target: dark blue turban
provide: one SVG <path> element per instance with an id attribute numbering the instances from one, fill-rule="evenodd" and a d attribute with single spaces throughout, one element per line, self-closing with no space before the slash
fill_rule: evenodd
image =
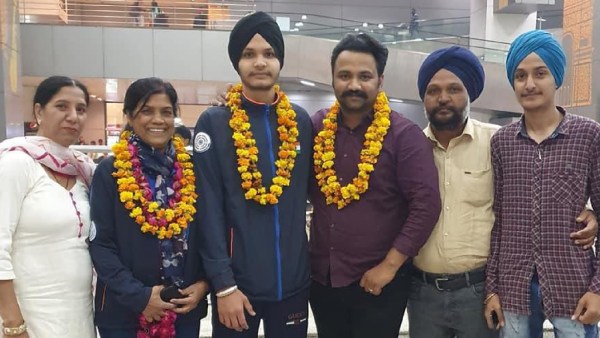
<path id="1" fill-rule="evenodd" d="M 531 53 L 536 53 L 544 62 L 552 74 L 557 88 L 561 86 L 563 82 L 566 64 L 566 57 L 561 46 L 555 38 L 548 32 L 540 30 L 535 30 L 524 33 L 515 39 L 511 45 L 506 60 L 506 66 L 507 76 L 510 83 L 514 89 L 514 80 L 515 72 L 519 64 Z"/>
<path id="2" fill-rule="evenodd" d="M 457 46 L 437 50 L 430 54 L 424 61 L 419 71 L 418 78 L 418 87 L 420 96 L 423 101 L 427 86 L 435 74 L 441 69 L 445 69 L 451 72 L 461 79 L 469 95 L 471 103 L 479 97 L 484 88 L 485 76 L 483 68 L 478 58 L 470 50 Z"/>
<path id="3" fill-rule="evenodd" d="M 280 63 L 280 68 L 282 68 L 284 63 L 284 54 L 285 48 L 282 33 L 276 21 L 270 16 L 264 12 L 259 11 L 246 16 L 239 20 L 231 31 L 228 46 L 228 51 L 230 59 L 236 71 L 238 71 L 238 65 L 243 51 L 253 37 L 257 34 L 261 35 L 270 45 L 273 49 L 276 56 Z"/>

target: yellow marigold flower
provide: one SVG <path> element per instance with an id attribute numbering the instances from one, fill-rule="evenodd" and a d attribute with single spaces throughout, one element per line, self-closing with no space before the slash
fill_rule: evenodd
<path id="1" fill-rule="evenodd" d="M 282 187 L 278 185 L 271 185 L 270 188 L 270 192 L 273 194 L 277 195 L 281 195 L 283 190 L 282 191 Z"/>
<path id="2" fill-rule="evenodd" d="M 251 188 L 245 193 L 245 197 L 246 199 L 250 199 L 255 198 L 253 197 L 257 195 L 257 193 L 256 189 L 252 188 Z"/>
<path id="3" fill-rule="evenodd" d="M 330 160 L 329 161 L 325 161 L 322 165 L 322 167 L 326 169 L 328 168 L 332 168 L 334 164 L 334 162 Z"/>
<path id="4" fill-rule="evenodd" d="M 152 213 L 155 211 L 159 208 L 159 204 L 157 202 L 153 201 L 148 204 L 148 211 Z"/>
<path id="5" fill-rule="evenodd" d="M 166 220 L 169 222 L 174 218 L 175 214 L 175 212 L 171 209 L 167 209 L 164 211 Z"/>
<path id="6" fill-rule="evenodd" d="M 131 201 L 133 198 L 133 193 L 129 191 L 124 191 L 120 193 L 120 200 L 123 204 L 124 203 L 128 201 Z"/>
<path id="7" fill-rule="evenodd" d="M 130 217 L 135 218 L 138 216 L 142 215 L 142 209 L 139 207 L 134 207 L 130 213 Z"/>
<path id="8" fill-rule="evenodd" d="M 331 152 L 327 152 L 322 155 L 322 160 L 326 161 L 330 161 L 334 159 L 335 157 L 335 153 L 330 151 Z"/>

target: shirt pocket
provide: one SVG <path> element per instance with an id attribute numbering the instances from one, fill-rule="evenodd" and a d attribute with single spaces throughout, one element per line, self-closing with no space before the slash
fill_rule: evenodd
<path id="1" fill-rule="evenodd" d="M 585 189 L 586 189 L 585 174 L 581 171 L 569 168 L 567 169 L 559 169 L 552 176 L 552 183 L 551 183 L 553 199 L 559 204 L 564 205 L 570 205 L 578 201 L 584 197 Z"/>
<path id="2" fill-rule="evenodd" d="M 462 185 L 458 188 L 463 191 L 462 199 L 467 205 L 475 207 L 482 207 L 489 203 L 493 197 L 493 176 L 491 168 L 489 167 L 479 170 L 463 170 L 459 173 L 460 177 L 459 184 Z"/>

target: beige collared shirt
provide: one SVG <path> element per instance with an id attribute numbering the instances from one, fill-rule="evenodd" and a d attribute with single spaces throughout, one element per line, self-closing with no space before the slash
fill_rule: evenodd
<path id="1" fill-rule="evenodd" d="M 446 150 L 437 140 L 428 126 L 423 132 L 432 143 L 435 162 L 439 176 L 439 185 L 442 203 L 442 211 L 433 232 L 414 260 L 415 266 L 421 270 L 433 273 L 461 273 L 485 266 L 490 250 L 490 240 L 494 219 L 492 208 L 493 200 L 493 175 L 491 165 L 490 139 L 500 126 L 480 122 L 469 118 L 461 135 L 451 140 Z"/>

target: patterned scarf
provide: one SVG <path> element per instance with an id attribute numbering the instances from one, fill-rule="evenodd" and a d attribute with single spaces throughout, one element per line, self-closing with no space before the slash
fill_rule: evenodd
<path id="1" fill-rule="evenodd" d="M 171 142 L 167 146 L 165 152 L 158 151 L 143 142 L 137 135 L 133 134 L 129 141 L 138 148 L 138 157 L 140 158 L 142 171 L 146 177 L 153 192 L 154 201 L 158 202 L 161 207 L 173 207 L 174 190 L 172 186 L 175 172 L 174 168 L 175 150 Z M 166 285 L 176 284 L 179 287 L 182 281 L 183 275 L 183 269 L 185 262 L 185 255 L 187 247 L 188 232 L 186 228 L 180 235 L 176 235 L 169 239 L 160 240 L 160 244 L 163 272 L 163 280 Z"/>
<path id="2" fill-rule="evenodd" d="M 48 138 L 40 136 L 29 136 L 27 137 L 19 137 L 8 139 L 0 143 L 0 155 L 12 151 L 20 151 L 28 155 L 37 162 L 53 171 L 66 175 L 80 177 L 89 188 L 93 173 L 95 169 L 96 165 L 89 157 L 82 153 L 62 146 Z"/>

